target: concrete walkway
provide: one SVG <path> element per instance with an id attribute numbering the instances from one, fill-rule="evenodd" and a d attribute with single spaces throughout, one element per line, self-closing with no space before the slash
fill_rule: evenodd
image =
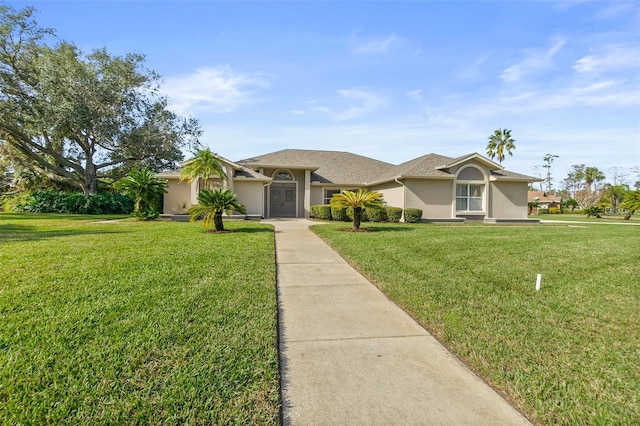
<path id="1" fill-rule="evenodd" d="M 274 224 L 276 232 L 277 270 L 280 324 L 283 408 L 284 425 L 528 425 L 528 421 L 445 349 L 426 331 L 351 267 L 335 252 L 307 228 L 312 222 L 303 219 L 262 221 Z"/>

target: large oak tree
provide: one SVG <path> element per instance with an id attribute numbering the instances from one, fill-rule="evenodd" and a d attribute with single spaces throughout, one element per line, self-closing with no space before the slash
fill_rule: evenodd
<path id="1" fill-rule="evenodd" d="M 159 94 L 159 76 L 144 67 L 144 56 L 132 53 L 121 57 L 111 55 L 103 48 L 86 55 L 71 43 L 57 40 L 52 30 L 40 28 L 34 20 L 32 7 L 19 10 L 0 4 L 0 148 L 2 155 L 51 179 L 79 188 L 85 193 L 96 192 L 99 177 L 118 168 L 147 167 L 155 171 L 171 168 L 183 158 L 181 149 L 187 145 L 196 146 L 200 130 L 198 120 L 179 117 L 168 109 L 166 99 Z"/>

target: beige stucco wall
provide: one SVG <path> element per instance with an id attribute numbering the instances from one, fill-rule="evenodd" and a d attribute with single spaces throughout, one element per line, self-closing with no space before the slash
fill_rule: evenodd
<path id="1" fill-rule="evenodd" d="M 368 190 L 375 191 L 381 193 L 386 204 L 391 207 L 395 207 L 404 208 L 404 190 L 403 186 L 395 182 L 388 182 L 378 185 L 371 186 Z"/>
<path id="2" fill-rule="evenodd" d="M 163 214 L 186 214 L 188 208 L 192 205 L 190 201 L 191 195 L 190 189 L 191 185 L 185 181 L 179 182 L 179 179 L 167 179 L 167 193 L 164 194 L 163 209 Z"/>
<path id="3" fill-rule="evenodd" d="M 422 209 L 424 219 L 430 218 L 434 219 L 451 218 L 453 209 L 452 205 L 453 191 L 453 180 L 421 179 L 408 179 L 405 183 L 407 189 L 406 196 L 406 208 L 415 208 Z"/>
<path id="4" fill-rule="evenodd" d="M 489 217 L 499 219 L 527 219 L 527 198 L 528 184 L 525 182 L 490 182 L 491 191 L 490 208 Z"/>
<path id="5" fill-rule="evenodd" d="M 247 211 L 247 215 L 258 216 L 262 216 L 263 212 L 262 210 L 263 202 L 263 182 L 255 181 L 245 181 L 237 179 L 233 183 L 233 189 L 237 197 L 238 201 L 244 205 Z"/>
<path id="6" fill-rule="evenodd" d="M 324 204 L 324 188 L 326 187 L 320 186 L 311 186 L 311 195 L 310 204 L 311 206 Z"/>

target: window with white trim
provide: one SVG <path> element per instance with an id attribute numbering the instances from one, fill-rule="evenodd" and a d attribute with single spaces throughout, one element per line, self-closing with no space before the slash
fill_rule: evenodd
<path id="1" fill-rule="evenodd" d="M 325 188 L 324 191 L 324 196 L 323 200 L 324 204 L 330 204 L 333 195 L 341 193 L 344 189 L 329 188 Z M 356 191 L 356 189 L 346 189 L 347 190 L 352 191 Z"/>
<path id="2" fill-rule="evenodd" d="M 456 185 L 456 212 L 476 212 L 483 211 L 483 199 L 484 185 L 480 184 L 468 184 L 465 183 Z"/>

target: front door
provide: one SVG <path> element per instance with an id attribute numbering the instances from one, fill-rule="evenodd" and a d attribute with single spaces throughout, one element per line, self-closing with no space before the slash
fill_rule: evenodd
<path id="1" fill-rule="evenodd" d="M 270 217 L 295 217 L 296 213 L 296 184 L 272 184 L 270 194 Z"/>

